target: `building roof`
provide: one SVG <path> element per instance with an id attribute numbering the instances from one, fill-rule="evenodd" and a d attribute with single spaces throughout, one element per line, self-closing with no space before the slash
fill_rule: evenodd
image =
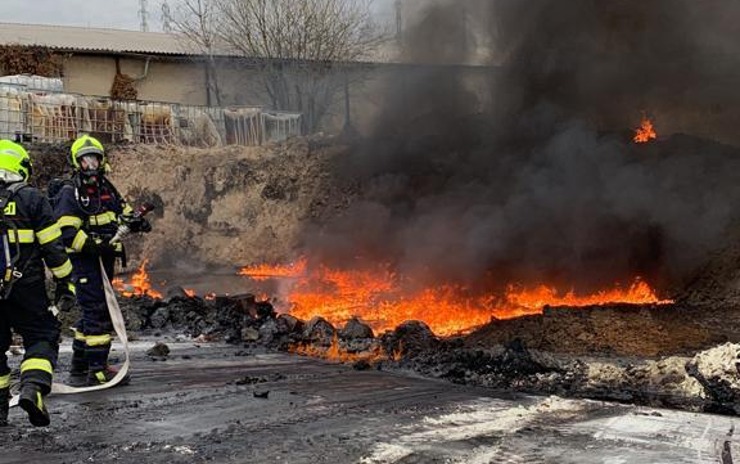
<path id="1" fill-rule="evenodd" d="M 181 35 L 156 32 L 50 25 L 11 23 L 0 23 L 0 45 L 18 44 L 27 46 L 38 45 L 65 52 L 160 55 L 173 57 L 180 56 L 203 56 L 202 52 Z M 403 58 L 396 42 L 392 40 L 384 42 L 378 49 L 372 51 L 360 62 L 380 64 L 429 64 Z M 485 53 L 456 62 L 440 64 L 458 66 L 486 66 L 488 60 L 485 49 L 480 49 Z M 240 55 L 225 48 L 214 53 L 217 57 L 239 57 Z"/>
<path id="2" fill-rule="evenodd" d="M 72 51 L 116 53 L 135 53 L 155 55 L 202 55 L 199 51 L 184 39 L 176 35 L 157 32 L 145 32 L 126 30 L 32 24 L 0 23 L 0 44 L 39 45 L 62 51 Z"/>

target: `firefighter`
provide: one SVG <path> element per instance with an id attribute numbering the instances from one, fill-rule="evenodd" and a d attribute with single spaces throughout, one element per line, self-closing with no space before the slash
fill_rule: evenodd
<path id="1" fill-rule="evenodd" d="M 54 211 L 73 265 L 73 273 L 77 287 L 77 301 L 81 309 L 81 317 L 74 329 L 73 353 L 68 384 L 72 386 L 87 386 L 104 384 L 113 378 L 118 370 L 107 363 L 111 344 L 112 324 L 106 302 L 101 263 L 109 280 L 113 278 L 116 258 L 126 258 L 121 241 L 112 244 L 111 240 L 115 235 L 120 224 L 126 224 L 132 232 L 147 232 L 152 229 L 146 219 L 135 214 L 105 175 L 107 168 L 107 159 L 103 145 L 95 138 L 86 135 L 77 139 L 72 145 L 69 160 L 73 168 L 72 178 L 61 187 L 54 202 Z M 119 384 L 129 383 L 128 374 Z"/>
<path id="2" fill-rule="evenodd" d="M 74 304 L 74 285 L 71 280 L 72 266 L 61 240 L 61 234 L 48 199 L 37 189 L 26 184 L 32 170 L 31 160 L 23 147 L 8 140 L 0 140 L 0 265 L 2 269 L 0 284 L 0 425 L 7 425 L 9 402 L 10 371 L 5 354 L 11 343 L 13 330 L 22 336 L 26 353 L 20 366 L 20 389 L 19 406 L 27 412 L 30 422 L 35 426 L 47 426 L 50 421 L 44 398 L 51 390 L 53 370 L 57 360 L 60 324 L 51 310 L 46 290 L 44 262 L 56 280 L 55 300 L 60 309 L 67 310 Z"/>

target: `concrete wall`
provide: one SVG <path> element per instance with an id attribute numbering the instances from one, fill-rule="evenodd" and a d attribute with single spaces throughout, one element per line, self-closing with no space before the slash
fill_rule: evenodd
<path id="1" fill-rule="evenodd" d="M 204 106 L 207 102 L 204 64 L 186 60 L 172 60 L 152 59 L 149 63 L 147 76 L 137 82 L 138 98 L 142 100 L 151 100 Z M 65 89 L 69 92 L 89 95 L 108 96 L 116 73 L 116 60 L 113 56 L 97 55 L 74 55 L 65 63 L 64 78 Z M 121 73 L 134 77 L 143 76 L 147 58 L 120 58 Z"/>
<path id="2" fill-rule="evenodd" d="M 208 105 L 205 62 L 185 59 L 152 58 L 149 62 L 147 75 L 136 83 L 139 99 L 194 105 Z M 89 55 L 77 54 L 66 60 L 63 80 L 66 91 L 85 95 L 108 96 L 116 73 L 116 57 L 109 55 Z M 259 75 L 257 71 L 226 63 L 220 65 L 217 73 L 223 105 L 270 106 L 270 101 L 260 84 Z M 143 76 L 146 65 L 146 57 L 119 57 L 121 72 L 132 77 Z M 217 104 L 213 99 L 212 104 Z"/>
<path id="3" fill-rule="evenodd" d="M 139 99 L 194 105 L 208 105 L 205 63 L 186 59 L 172 59 L 152 58 L 149 63 L 147 75 L 136 83 Z M 350 72 L 349 84 L 351 120 L 355 128 L 361 132 L 367 132 L 373 120 L 381 110 L 389 95 L 389 86 L 396 85 L 411 75 L 418 76 L 423 68 L 394 65 L 378 65 L 356 69 Z M 79 54 L 70 56 L 65 65 L 63 81 L 67 92 L 99 96 L 109 96 L 116 70 L 116 58 L 109 55 L 87 55 Z M 260 106 L 271 109 L 290 110 L 285 108 L 273 108 L 271 100 L 265 90 L 259 70 L 228 61 L 223 61 L 218 64 L 217 76 L 222 98 L 222 106 Z M 346 118 L 345 92 L 341 84 L 344 80 L 343 76 L 338 76 L 340 84 L 334 96 L 331 107 L 321 124 L 321 130 L 328 132 L 339 132 L 344 126 Z M 119 59 L 121 72 L 133 77 L 143 76 L 147 57 L 123 57 Z M 461 67 L 462 72 L 473 75 L 481 71 L 466 71 Z"/>

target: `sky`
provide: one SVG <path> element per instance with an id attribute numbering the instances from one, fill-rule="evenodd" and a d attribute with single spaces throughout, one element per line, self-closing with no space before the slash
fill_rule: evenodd
<path id="1" fill-rule="evenodd" d="M 141 20 L 138 13 L 140 8 L 140 0 L 0 0 L 0 22 L 40 24 L 53 24 L 71 26 L 96 27 L 140 30 Z M 147 4 L 149 31 L 161 31 L 161 0 L 147 0 Z M 386 11 L 387 4 L 392 4 L 393 0 L 375 0 L 378 11 Z M 171 5 L 177 0 L 169 0 Z"/>
<path id="2" fill-rule="evenodd" d="M 138 16 L 139 0 L 0 0 L 0 21 L 18 23 L 44 24 L 131 29 L 139 30 L 140 20 Z M 160 1 L 148 0 L 149 6 L 151 29 L 156 30 L 160 28 L 160 17 L 157 5 Z"/>

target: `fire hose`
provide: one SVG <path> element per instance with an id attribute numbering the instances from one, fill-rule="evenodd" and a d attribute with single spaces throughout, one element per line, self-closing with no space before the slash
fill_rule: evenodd
<path id="1" fill-rule="evenodd" d="M 117 300 L 116 294 L 106 272 L 100 257 L 99 262 L 106 302 L 115 334 L 123 345 L 124 355 L 124 362 L 115 376 L 109 381 L 102 384 L 84 387 L 73 387 L 59 383 L 52 383 L 51 394 L 72 394 L 103 390 L 113 387 L 120 383 L 127 374 L 130 366 L 130 352 L 124 318 Z M 120 225 L 114 237 L 109 241 L 114 245 L 131 232 L 130 226 L 124 223 Z M 154 205 L 145 203 L 136 209 L 133 215 L 135 219 L 141 218 L 154 209 Z M 11 408 L 17 405 L 19 400 L 19 394 L 14 392 L 9 404 Z M 49 310 L 57 316 L 58 310 L 54 304 Z"/>
<path id="2" fill-rule="evenodd" d="M 125 323 L 115 292 L 109 280 L 101 261 L 100 266 L 104 287 L 106 301 L 115 334 L 123 345 L 124 355 L 124 361 L 120 369 L 112 379 L 104 384 L 85 387 L 73 387 L 63 384 L 57 383 L 53 383 L 51 393 L 62 394 L 68 394 L 81 393 L 106 389 L 117 385 L 127 375 L 130 364 L 130 353 Z"/>

